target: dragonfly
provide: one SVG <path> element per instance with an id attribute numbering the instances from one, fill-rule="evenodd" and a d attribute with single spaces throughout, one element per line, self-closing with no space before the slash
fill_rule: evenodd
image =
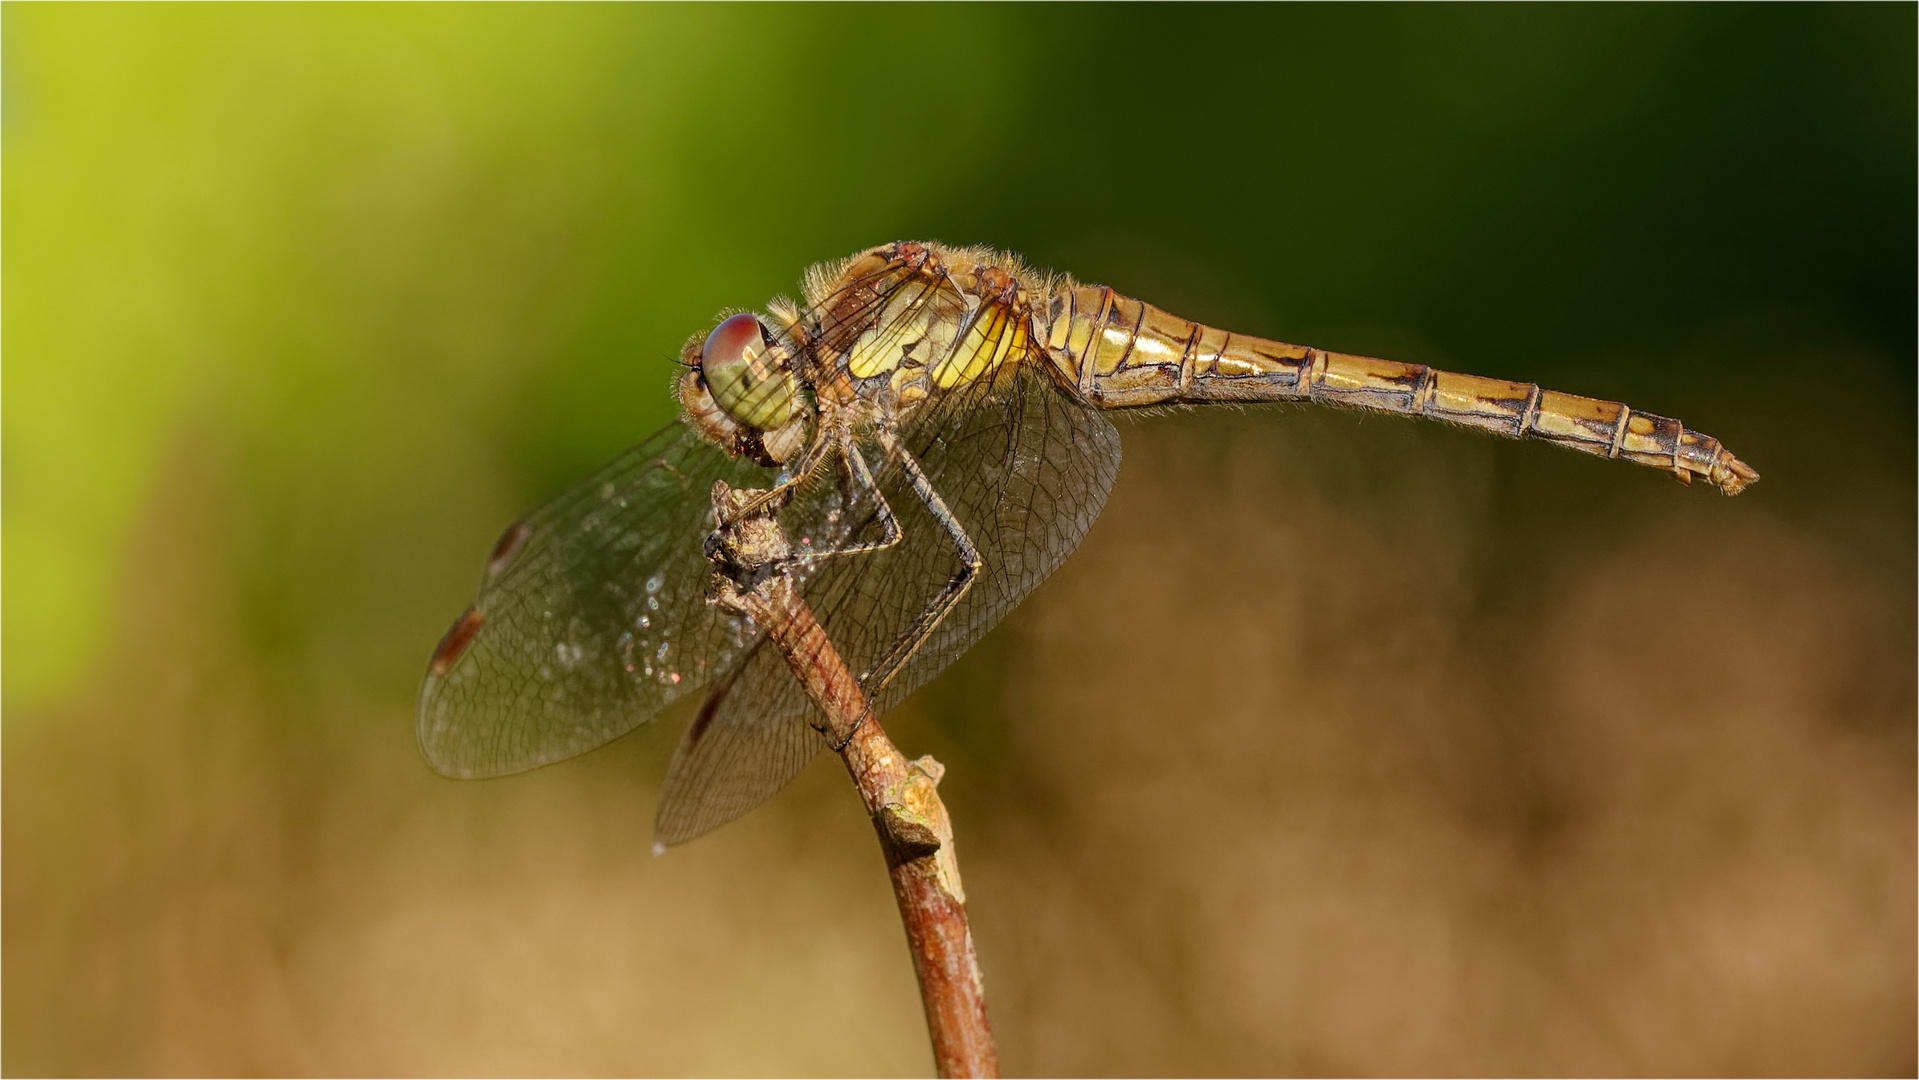
<path id="1" fill-rule="evenodd" d="M 1710 436 L 1625 405 L 1511 382 L 1229 333 L 988 248 L 899 241 L 807 270 L 800 302 L 776 297 L 762 313 L 732 312 L 683 346 L 677 383 L 680 417 L 501 533 L 485 562 L 478 594 L 433 651 L 418 701 L 416 736 L 424 759 L 437 773 L 460 778 L 499 777 L 574 757 L 632 731 L 690 693 L 703 697 L 669 764 L 654 827 L 659 846 L 689 841 L 760 806 L 829 745 L 808 719 L 814 707 L 761 626 L 714 600 L 708 545 L 723 526 L 710 494 L 716 482 L 761 493 L 740 513 L 774 513 L 794 553 L 773 571 L 790 577 L 878 714 L 897 704 L 961 656 L 1061 564 L 1099 516 L 1120 468 L 1121 444 L 1108 412 L 1157 406 L 1302 402 L 1421 417 L 1645 465 L 1736 495 L 1759 475 Z"/>

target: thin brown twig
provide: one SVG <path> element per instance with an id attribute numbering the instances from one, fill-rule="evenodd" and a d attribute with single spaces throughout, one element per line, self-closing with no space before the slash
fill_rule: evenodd
<path id="1" fill-rule="evenodd" d="M 742 521 L 734 518 L 757 492 L 732 490 L 721 481 L 712 492 L 719 521 L 726 522 L 709 551 L 717 570 L 718 602 L 751 617 L 763 627 L 820 713 L 815 723 L 838 752 L 861 795 L 878 833 L 918 976 L 937 1072 L 940 1077 L 997 1077 L 997 1057 L 968 922 L 949 816 L 936 790 L 945 769 L 930 756 L 908 762 L 872 716 L 857 681 L 787 575 L 766 570 L 785 561 L 790 550 L 771 509 Z"/>

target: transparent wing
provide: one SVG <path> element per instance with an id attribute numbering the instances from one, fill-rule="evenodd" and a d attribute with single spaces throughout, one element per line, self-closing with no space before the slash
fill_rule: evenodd
<path id="1" fill-rule="evenodd" d="M 1117 473 L 1121 453 L 1118 435 L 1105 417 L 1022 363 L 994 378 L 960 386 L 914 412 L 901 438 L 981 552 L 982 572 L 959 604 L 873 703 L 878 713 L 888 709 L 943 670 L 1011 610 L 1074 550 L 1101 510 Z M 826 743 L 806 720 L 812 708 L 775 648 L 756 640 L 715 685 L 670 766 L 656 825 L 656 838 L 667 844 L 685 842 L 753 809 L 794 777 Z M 907 485 L 897 464 L 868 449 L 878 485 L 898 517 L 904 539 L 891 549 L 826 561 L 801 583 L 802 593 L 853 672 L 874 668 L 960 567 L 952 540 Z M 835 479 L 805 492 L 780 517 L 791 538 L 836 544 L 875 538 L 879 532 L 873 504 Z"/>
<path id="2" fill-rule="evenodd" d="M 682 694 L 703 687 L 744 651 L 751 638 L 735 620 L 704 600 L 709 571 L 702 544 L 711 527 L 710 489 L 717 478 L 739 486 L 766 486 L 768 471 L 722 453 L 676 421 L 507 530 L 496 546 L 476 601 L 442 640 L 420 694 L 416 732 L 423 755 L 436 772 L 471 779 L 522 771 L 584 752 L 632 730 Z"/>
<path id="3" fill-rule="evenodd" d="M 434 655 L 419 701 L 415 732 L 424 758 L 445 775 L 472 779 L 522 771 L 591 750 L 643 723 L 680 695 L 705 686 L 747 648 L 753 631 L 704 601 L 710 572 L 702 546 L 712 527 L 710 492 L 716 478 L 740 487 L 768 487 L 771 471 L 725 453 L 675 422 L 504 532 L 490 558 L 478 597 L 447 633 Z M 807 331 L 834 341 L 876 325 L 889 298 L 915 279 L 907 266 L 886 262 L 833 295 L 830 308 L 814 313 Z M 784 346 L 797 356 L 802 346 L 787 336 Z"/>

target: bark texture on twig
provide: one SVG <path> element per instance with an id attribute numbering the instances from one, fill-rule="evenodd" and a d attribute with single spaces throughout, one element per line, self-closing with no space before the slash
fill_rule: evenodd
<path id="1" fill-rule="evenodd" d="M 998 1063 L 969 927 L 949 817 L 936 789 L 944 768 L 929 756 L 908 762 L 871 715 L 857 682 L 787 575 L 775 571 L 790 552 L 773 512 L 735 522 L 731 520 L 754 492 L 733 491 L 722 482 L 715 485 L 714 504 L 723 527 L 708 548 L 717 570 L 717 602 L 752 617 L 764 629 L 820 712 L 815 723 L 838 752 L 860 793 L 878 833 L 916 968 L 938 1073 L 941 1077 L 998 1076 Z"/>

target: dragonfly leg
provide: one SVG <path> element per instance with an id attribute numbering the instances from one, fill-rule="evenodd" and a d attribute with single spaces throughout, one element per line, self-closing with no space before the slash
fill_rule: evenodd
<path id="1" fill-rule="evenodd" d="M 895 546 L 901 541 L 902 533 L 892 509 L 872 477 L 869 467 L 849 434 L 841 434 L 837 449 L 847 465 L 846 476 L 853 481 L 853 489 L 843 492 L 849 505 L 852 496 L 862 490 L 872 497 L 883 534 L 880 540 L 794 555 L 782 563 L 783 568 L 812 565 L 831 557 L 875 552 Z"/>
<path id="2" fill-rule="evenodd" d="M 890 456 L 899 463 L 913 489 L 955 544 L 960 563 L 958 570 L 882 660 L 859 679 L 870 709 L 885 686 L 912 657 L 959 602 L 976 579 L 983 564 L 978 550 L 916 461 L 889 433 L 881 433 L 881 441 Z"/>
<path id="3" fill-rule="evenodd" d="M 764 513 L 769 506 L 782 506 L 791 493 L 808 480 L 828 459 L 832 451 L 839 446 L 836 440 L 821 438 L 808 447 L 802 456 L 787 472 L 785 479 L 760 492 L 737 509 L 732 515 L 731 522 L 720 522 L 722 526 L 735 522 L 747 520 Z"/>

